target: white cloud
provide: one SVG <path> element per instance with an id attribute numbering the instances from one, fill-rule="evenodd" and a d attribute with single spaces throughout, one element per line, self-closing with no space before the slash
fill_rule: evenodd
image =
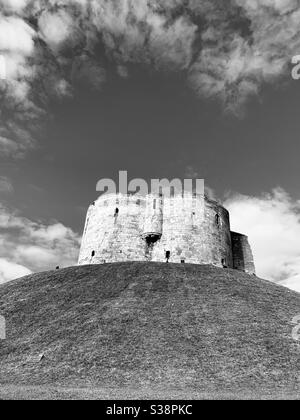
<path id="1" fill-rule="evenodd" d="M 12 193 L 14 190 L 13 185 L 11 181 L 8 177 L 4 176 L 0 176 L 0 193 Z"/>
<path id="2" fill-rule="evenodd" d="M 290 77 L 289 68 L 291 57 L 300 51 L 300 5 L 298 0 L 230 0 L 222 2 L 218 0 L 119 0 L 30 0 L 0 0 L 0 53 L 6 60 L 6 82 L 0 83 L 0 93 L 3 97 L 0 107 L 0 136 L 21 144 L 24 152 L 35 143 L 15 134 L 13 129 L 6 123 L 1 114 L 1 108 L 10 111 L 17 108 L 18 112 L 13 121 L 21 127 L 25 120 L 28 127 L 35 126 L 47 114 L 48 100 L 71 95 L 73 85 L 82 80 L 92 89 L 101 87 L 106 78 L 107 70 L 102 63 L 111 62 L 121 77 L 128 76 L 131 68 L 128 64 L 144 64 L 158 71 L 180 71 L 190 84 L 201 97 L 218 99 L 228 111 L 241 114 L 249 99 L 258 95 L 266 84 L 278 84 L 281 80 Z M 102 45 L 103 57 L 99 57 L 99 41 Z"/>
<path id="3" fill-rule="evenodd" d="M 73 22 L 72 18 L 70 14 L 63 10 L 59 10 L 58 12 L 51 12 L 45 11 L 41 16 L 39 20 L 39 28 L 46 42 L 54 48 L 68 39 L 71 34 L 73 26 Z"/>
<path id="4" fill-rule="evenodd" d="M 2 258 L 0 258 L 0 284 L 2 284 L 10 281 L 33 273 L 30 270 L 23 266 L 14 263 Z"/>
<path id="5" fill-rule="evenodd" d="M 227 109 L 236 113 L 240 113 L 250 97 L 258 95 L 262 86 L 280 81 L 290 76 L 288 66 L 291 58 L 300 47 L 300 32 L 299 28 L 300 6 L 297 0 L 276 1 L 270 0 L 251 0 L 247 1 L 241 0 L 228 1 L 228 11 L 221 10 L 218 14 L 217 9 L 210 11 L 211 23 L 201 35 L 203 45 L 195 62 L 190 68 L 190 80 L 195 89 L 202 95 L 213 98 L 219 98 L 224 104 Z M 235 30 L 233 26 L 234 22 L 237 26 Z"/>
<path id="6" fill-rule="evenodd" d="M 299 275 L 292 277 L 280 283 L 282 285 L 292 290 L 296 291 L 300 293 L 300 273 Z"/>
<path id="7" fill-rule="evenodd" d="M 34 141 L 29 131 L 24 128 L 24 122 L 34 126 L 35 124 L 35 119 L 39 117 L 41 113 L 39 109 L 33 102 L 30 96 L 32 92 L 32 85 L 35 74 L 34 67 L 29 60 L 35 53 L 35 42 L 36 34 L 35 30 L 20 17 L 14 16 L 2 16 L 0 10 L 0 42 L 1 70 L 2 76 L 0 82 L 0 93 L 1 97 L 0 112 L 0 154 L 6 156 L 12 156 L 19 158 L 24 156 L 24 152 L 32 147 Z M 8 6 L 8 1 L 4 3 Z M 14 3 L 15 7 L 18 3 Z"/>
<path id="8" fill-rule="evenodd" d="M 21 216 L 17 211 L 13 211 L 0 204 L 0 253 L 1 257 L 0 264 L 0 282 L 4 282 L 23 275 L 33 272 L 47 271 L 56 268 L 56 266 L 64 267 L 76 265 L 80 242 L 80 237 L 69 228 L 58 222 L 45 223 L 32 221 L 27 218 Z"/>
<path id="9" fill-rule="evenodd" d="M 23 55 L 32 55 L 34 47 L 34 43 L 33 39 L 36 32 L 22 19 L 18 17 L 5 17 L 0 15 L 0 50 L 4 51 L 8 51 L 11 53 L 19 53 Z"/>
<path id="10" fill-rule="evenodd" d="M 6 10 L 10 12 L 12 12 L 21 13 L 25 8 L 28 4 L 30 0 L 1 0 L 0 3 L 4 8 Z"/>
<path id="11" fill-rule="evenodd" d="M 267 194 L 265 194 L 260 197 L 253 197 L 241 195 L 233 195 L 228 198 L 225 203 L 225 207 L 230 211 L 232 229 L 248 235 L 253 251 L 258 276 L 277 282 L 284 281 L 283 285 L 287 285 L 299 288 L 300 284 L 300 201 L 293 200 L 283 189 L 278 188 Z"/>

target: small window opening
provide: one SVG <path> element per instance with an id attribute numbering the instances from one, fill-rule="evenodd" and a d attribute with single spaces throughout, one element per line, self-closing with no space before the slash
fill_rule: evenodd
<path id="1" fill-rule="evenodd" d="M 185 264 L 185 259 L 181 259 L 181 264 Z"/>
<path id="2" fill-rule="evenodd" d="M 95 257 L 95 251 L 92 251 L 92 252 L 91 256 L 94 257 Z"/>
<path id="3" fill-rule="evenodd" d="M 136 202 L 137 205 L 140 205 L 141 201 L 139 198 Z"/>
<path id="4" fill-rule="evenodd" d="M 166 251 L 166 252 L 165 256 L 167 261 L 166 261 L 168 264 L 171 254 L 171 252 L 170 251 Z"/>
<path id="5" fill-rule="evenodd" d="M 119 212 L 119 208 L 116 208 L 115 211 L 115 216 L 118 216 Z"/>
<path id="6" fill-rule="evenodd" d="M 216 225 L 219 226 L 220 224 L 220 216 L 217 214 L 216 213 L 215 219 Z"/>

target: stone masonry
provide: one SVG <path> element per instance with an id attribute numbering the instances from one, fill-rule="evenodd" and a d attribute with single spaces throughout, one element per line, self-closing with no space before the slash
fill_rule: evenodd
<path id="1" fill-rule="evenodd" d="M 79 265 L 132 261 L 151 261 L 177 263 L 210 264 L 220 267 L 228 267 L 254 274 L 255 270 L 252 253 L 247 237 L 230 231 L 230 223 L 228 211 L 218 203 L 201 195 L 190 194 L 167 197 L 160 195 L 150 195 L 144 196 L 132 195 L 113 194 L 101 196 L 89 207 L 86 220 L 79 259 Z"/>

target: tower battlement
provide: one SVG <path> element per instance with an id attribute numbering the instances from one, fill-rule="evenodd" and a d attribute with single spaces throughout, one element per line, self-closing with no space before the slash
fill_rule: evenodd
<path id="1" fill-rule="evenodd" d="M 255 270 L 252 253 L 247 236 L 231 232 L 229 213 L 223 206 L 205 196 L 190 194 L 169 196 L 149 194 L 145 196 L 116 194 L 102 195 L 88 209 L 79 259 L 79 265 L 131 261 L 147 261 L 201 264 L 212 264 L 216 266 L 233 268 L 253 274 Z"/>

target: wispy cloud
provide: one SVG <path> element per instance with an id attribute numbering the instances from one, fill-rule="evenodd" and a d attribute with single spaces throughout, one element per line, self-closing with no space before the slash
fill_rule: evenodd
<path id="1" fill-rule="evenodd" d="M 8 177 L 4 176 L 0 176 L 0 193 L 11 193 L 15 190 L 14 189 L 12 182 Z"/>
<path id="2" fill-rule="evenodd" d="M 33 221 L 21 216 L 18 211 L 9 208 L 0 203 L 0 283 L 2 283 L 32 272 L 37 272 L 55 269 L 56 266 L 64 267 L 76 264 L 80 242 L 80 237 L 71 229 L 56 221 L 45 223 L 38 221 Z"/>
<path id="3" fill-rule="evenodd" d="M 83 79 L 88 87 L 99 89 L 109 76 L 107 64 L 114 65 L 116 74 L 127 77 L 130 72 L 130 64 L 144 64 L 158 71 L 171 71 L 182 72 L 190 86 L 202 97 L 219 100 L 227 111 L 240 114 L 250 98 L 258 95 L 265 84 L 278 83 L 284 78 L 289 76 L 288 66 L 292 56 L 300 51 L 299 23 L 300 19 L 300 4 L 298 0 L 201 0 L 50 0 L 0 0 L 0 54 L 5 57 L 7 72 L 6 81 L 0 83 L 1 104 L 0 121 L 0 137 L 20 146 L 20 156 L 29 148 L 34 146 L 34 140 L 42 118 L 46 116 L 48 100 L 71 95 L 75 82 Z M 99 57 L 99 45 L 104 55 Z M 14 116 L 10 111 L 14 108 Z"/>
<path id="4" fill-rule="evenodd" d="M 10 281 L 27 275 L 32 274 L 32 272 L 27 268 L 23 266 L 10 261 L 6 259 L 0 258 L 0 284 L 3 284 Z"/>
<path id="5" fill-rule="evenodd" d="M 291 287 L 300 291 L 300 244 L 299 240 L 300 232 L 300 201 L 295 201 L 282 188 L 278 188 L 271 192 L 258 197 L 254 197 L 242 195 L 232 195 L 226 200 L 225 205 L 230 212 L 232 228 L 233 230 L 242 232 L 247 234 L 253 249 L 254 257 L 258 275 L 262 277 Z"/>

